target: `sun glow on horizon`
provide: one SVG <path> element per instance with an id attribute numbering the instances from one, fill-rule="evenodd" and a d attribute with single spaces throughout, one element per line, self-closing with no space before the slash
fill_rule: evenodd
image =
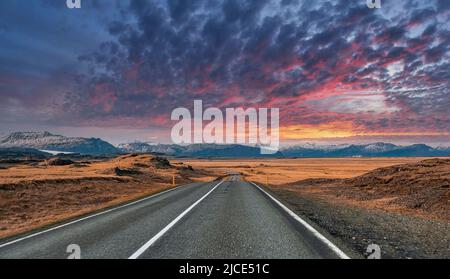
<path id="1" fill-rule="evenodd" d="M 360 131 L 351 124 L 353 123 L 346 122 L 341 123 L 329 123 L 316 125 L 314 124 L 305 124 L 280 127 L 280 138 L 284 140 L 294 140 L 317 139 L 345 138 L 360 137 L 403 137 L 407 136 L 412 137 L 423 137 L 446 136 L 450 136 L 450 133 L 446 132 L 425 132 L 427 131 L 420 132 L 398 131 L 382 131 L 378 132 Z"/>

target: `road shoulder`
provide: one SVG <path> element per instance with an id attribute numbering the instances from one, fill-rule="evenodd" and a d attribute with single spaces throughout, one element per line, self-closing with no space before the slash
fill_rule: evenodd
<path id="1" fill-rule="evenodd" d="M 386 212 L 379 210 L 368 209 L 333 203 L 284 189 L 266 188 L 272 194 L 283 202 L 292 210 L 318 227 L 321 232 L 325 231 L 339 243 L 343 244 L 357 253 L 359 257 L 365 257 L 368 245 L 375 244 L 380 245 L 382 258 L 448 258 L 450 254 L 448 244 L 450 240 L 450 227 L 448 222 L 436 220 L 426 220 L 418 217 Z"/>

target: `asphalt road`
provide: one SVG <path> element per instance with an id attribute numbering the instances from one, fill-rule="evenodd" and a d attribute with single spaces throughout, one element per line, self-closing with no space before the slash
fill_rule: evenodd
<path id="1" fill-rule="evenodd" d="M 237 175 L 230 177 L 227 181 L 204 183 L 195 183 L 179 187 L 147 198 L 142 200 L 41 231 L 0 242 L 0 258 L 59 258 L 63 259 L 68 257 L 67 247 L 72 244 L 80 246 L 82 258 L 175 258 L 179 259 L 194 258 L 216 258 L 235 259 L 260 258 L 346 258 L 345 254 L 326 238 L 256 185 L 242 180 Z"/>

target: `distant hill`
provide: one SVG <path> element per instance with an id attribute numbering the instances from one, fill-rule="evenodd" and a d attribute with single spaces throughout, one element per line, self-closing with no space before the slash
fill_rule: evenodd
<path id="1" fill-rule="evenodd" d="M 236 144 L 229 145 L 209 144 L 196 144 L 183 146 L 172 144 L 155 144 L 140 142 L 121 144 L 117 148 L 109 143 L 98 138 L 66 137 L 61 135 L 57 135 L 46 132 L 16 132 L 0 139 L 0 149 L 11 148 L 29 148 L 37 150 L 55 153 L 60 152 L 71 152 L 86 155 L 110 155 L 120 153 L 153 153 L 179 157 L 220 158 L 272 158 L 276 157 L 295 158 L 307 158 L 374 157 L 450 157 L 450 148 L 446 147 L 433 148 L 424 144 L 418 144 L 407 146 L 400 146 L 388 143 L 381 142 L 377 143 L 360 145 L 351 144 L 322 146 L 313 144 L 309 144 L 293 146 L 283 148 L 275 154 L 271 155 L 262 155 L 258 146 L 248 146 Z"/>
<path id="2" fill-rule="evenodd" d="M 40 150 L 44 150 L 64 152 L 71 152 L 83 154 L 92 154 L 96 155 L 101 154 L 112 154 L 117 153 L 120 151 L 109 143 L 97 138 L 66 137 L 59 135 L 55 135 L 48 132 L 16 132 L 0 139 L 0 148 L 32 148 Z"/>
<path id="3" fill-rule="evenodd" d="M 162 153 L 170 156 L 185 157 L 215 158 L 241 158 L 264 157 L 282 157 L 281 152 L 271 155 L 262 155 L 259 147 L 239 145 L 238 144 L 230 145 L 208 144 L 196 144 L 184 146 L 179 145 L 163 144 L 151 145 L 153 144 L 139 143 L 131 143 L 118 145 L 122 152 L 137 153 Z"/>
<path id="4" fill-rule="evenodd" d="M 193 145 L 186 146 L 180 156 L 193 157 L 202 157 L 206 158 L 210 157 L 235 158 L 272 157 L 280 157 L 284 156 L 279 152 L 274 154 L 267 155 L 261 154 L 261 151 L 259 147 L 239 145 L 238 144 L 230 145 L 204 144 L 197 144 Z"/>
<path id="5" fill-rule="evenodd" d="M 118 147 L 122 152 L 131 153 L 158 153 L 175 156 L 179 154 L 183 151 L 183 147 L 178 145 L 162 144 L 151 144 L 143 142 L 135 142 L 131 143 L 119 144 Z"/>
<path id="6" fill-rule="evenodd" d="M 450 149 L 446 148 L 433 148 L 423 144 L 419 144 L 407 146 L 399 146 L 392 144 L 379 142 L 381 143 L 377 143 L 362 145 L 347 145 L 337 146 L 311 147 L 295 146 L 282 149 L 281 152 L 285 157 L 298 157 L 321 158 L 329 157 L 333 158 L 346 157 L 445 157 L 450 156 Z"/>
<path id="7" fill-rule="evenodd" d="M 239 145 L 196 144 L 184 146 L 165 144 L 152 144 L 137 142 L 135 143 L 122 144 L 118 146 L 123 152 L 134 153 L 160 153 L 172 156 L 182 157 L 221 158 L 245 158 L 272 157 L 301 158 L 324 158 L 329 157 L 333 158 L 346 157 L 443 157 L 450 156 L 450 149 L 446 148 L 433 148 L 429 146 L 421 144 L 406 146 L 399 146 L 388 143 L 377 143 L 362 145 L 342 145 L 320 146 L 308 144 L 295 146 L 284 148 L 274 155 L 261 155 L 259 147 Z"/>
<path id="8" fill-rule="evenodd" d="M 380 168 L 355 178 L 345 179 L 335 184 L 344 186 L 339 189 L 347 189 L 351 191 L 350 193 L 344 193 L 344 195 L 363 200 L 367 200 L 385 198 L 389 198 L 391 204 L 396 204 L 414 210 L 420 210 L 450 220 L 449 212 L 450 208 L 450 204 L 448 200 L 450 193 L 449 189 L 450 183 L 450 159 L 430 159 L 419 162 Z M 421 149 L 422 147 L 413 147 Z"/>
<path id="9" fill-rule="evenodd" d="M 50 155 L 50 154 L 43 152 L 40 151 L 36 149 L 28 148 L 0 148 L 0 159 L 13 159 L 24 158 L 45 159 L 51 156 Z"/>

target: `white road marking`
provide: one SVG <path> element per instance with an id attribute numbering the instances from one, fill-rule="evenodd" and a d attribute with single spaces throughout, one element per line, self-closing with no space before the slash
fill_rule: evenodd
<path id="1" fill-rule="evenodd" d="M 193 204 L 183 212 L 177 217 L 158 233 L 154 236 L 146 243 L 140 248 L 132 255 L 128 258 L 131 259 L 136 259 L 140 256 L 150 247 L 160 238 L 168 231 L 179 221 L 187 214 L 196 206 L 214 191 L 217 187 L 221 185 L 224 181 L 221 181 L 211 190 Z"/>
<path id="2" fill-rule="evenodd" d="M 325 244 L 335 253 L 342 259 L 350 259 L 350 257 L 348 256 L 341 250 L 329 240 L 309 224 L 301 218 L 291 210 L 284 205 L 256 184 L 253 182 L 249 182 L 252 184 L 274 201 L 274 202 L 284 210 L 292 217 L 297 221 L 300 223 L 307 229 L 316 237 L 320 240 Z"/>
<path id="3" fill-rule="evenodd" d="M 173 188 L 167 190 L 153 195 L 148 197 L 144 198 L 116 207 L 107 210 L 91 215 L 66 223 L 61 225 L 44 230 L 24 237 L 15 240 L 2 244 L 0 244 L 0 248 L 2 248 L 18 242 L 38 236 L 67 226 L 95 217 L 130 206 L 147 200 L 164 194 L 184 186 L 186 186 L 187 185 L 184 185 Z"/>

